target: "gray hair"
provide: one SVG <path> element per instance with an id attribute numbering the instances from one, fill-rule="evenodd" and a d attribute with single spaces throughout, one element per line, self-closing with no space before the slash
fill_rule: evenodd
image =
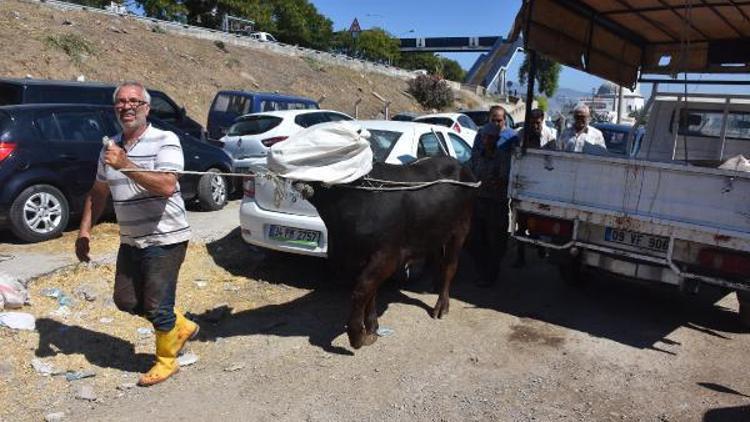
<path id="1" fill-rule="evenodd" d="M 134 86 L 140 88 L 143 94 L 144 100 L 146 103 L 151 104 L 151 97 L 143 84 L 139 82 L 135 81 L 126 81 L 119 84 L 116 88 L 113 94 L 113 103 L 116 102 L 117 95 L 122 88 L 128 86 Z"/>
<path id="2" fill-rule="evenodd" d="M 585 104 L 581 104 L 577 106 L 576 106 L 573 111 L 574 113 L 579 112 L 585 113 L 585 114 L 590 116 L 590 108 Z"/>

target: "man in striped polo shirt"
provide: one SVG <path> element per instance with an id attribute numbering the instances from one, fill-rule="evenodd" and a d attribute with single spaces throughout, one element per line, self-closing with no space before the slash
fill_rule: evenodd
<path id="1" fill-rule="evenodd" d="M 156 129 L 148 123 L 147 118 L 150 108 L 150 96 L 142 84 L 135 82 L 125 82 L 117 87 L 114 94 L 114 110 L 123 131 L 100 154 L 96 180 L 86 199 L 76 246 L 76 254 L 80 261 L 89 262 L 90 230 L 100 216 L 110 192 L 120 230 L 121 242 L 117 259 L 114 292 L 114 302 L 120 310 L 145 317 L 154 325 L 156 339 L 156 364 L 139 378 L 139 385 L 146 386 L 162 382 L 178 371 L 177 355 L 189 339 L 194 338 L 199 329 L 198 325 L 188 320 L 174 308 L 178 273 L 185 256 L 191 232 L 186 217 L 186 213 L 176 174 L 171 172 L 183 170 L 184 159 L 179 139 L 173 132 Z M 119 171 L 124 169 L 162 170 L 163 172 Z"/>

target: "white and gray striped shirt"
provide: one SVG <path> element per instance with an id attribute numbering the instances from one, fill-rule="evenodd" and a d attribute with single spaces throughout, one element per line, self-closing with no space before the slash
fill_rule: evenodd
<path id="1" fill-rule="evenodd" d="M 186 211 L 178 183 L 174 193 L 169 197 L 158 196 L 148 191 L 121 172 L 114 169 L 104 163 L 105 148 L 101 151 L 98 162 L 97 181 L 108 182 L 120 231 L 121 242 L 139 248 L 155 245 L 167 245 L 190 240 L 191 230 L 186 218 Z M 184 158 L 179 139 L 173 132 L 160 130 L 150 125 L 146 130 L 127 152 L 128 157 L 136 166 L 147 169 L 172 170 L 184 170 Z M 121 133 L 113 139 L 122 148 Z"/>

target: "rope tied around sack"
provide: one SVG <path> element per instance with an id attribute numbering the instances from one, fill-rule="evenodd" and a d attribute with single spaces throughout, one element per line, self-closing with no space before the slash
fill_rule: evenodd
<path id="1" fill-rule="evenodd" d="M 416 190 L 439 184 L 449 184 L 473 188 L 478 188 L 482 182 L 466 182 L 450 179 L 439 179 L 434 181 L 420 182 L 410 182 L 385 180 L 366 177 L 362 181 L 362 185 L 354 185 L 346 184 L 336 185 L 343 188 L 373 191 L 393 191 Z"/>

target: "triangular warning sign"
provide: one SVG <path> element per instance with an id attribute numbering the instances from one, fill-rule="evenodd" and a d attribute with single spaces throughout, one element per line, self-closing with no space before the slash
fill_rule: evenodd
<path id="1" fill-rule="evenodd" d="M 355 18 L 352 23 L 349 29 L 349 32 L 353 34 L 358 33 L 359 33 L 362 31 L 359 23 L 357 18 Z"/>

